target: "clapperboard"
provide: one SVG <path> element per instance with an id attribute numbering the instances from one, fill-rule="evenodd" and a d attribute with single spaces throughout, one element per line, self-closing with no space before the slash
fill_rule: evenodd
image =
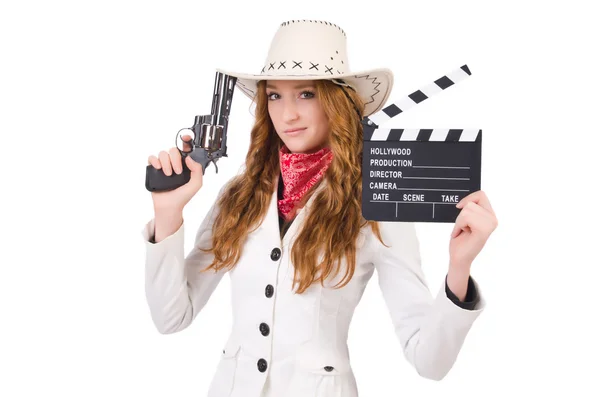
<path id="1" fill-rule="evenodd" d="M 471 73 L 468 67 L 464 65 L 451 73 L 440 78 L 372 115 L 363 119 L 364 136 L 363 140 L 362 181 L 362 211 L 364 219 L 377 221 L 427 222 L 454 223 L 460 211 L 456 206 L 461 199 L 473 192 L 480 190 L 482 129 L 382 129 L 382 124 L 438 93 L 467 78 Z"/>

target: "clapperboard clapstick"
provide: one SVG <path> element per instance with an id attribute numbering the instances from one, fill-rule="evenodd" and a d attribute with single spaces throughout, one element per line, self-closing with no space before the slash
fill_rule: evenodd
<path id="1" fill-rule="evenodd" d="M 450 223 L 455 221 L 460 211 L 456 205 L 462 198 L 475 191 L 480 190 L 481 170 L 481 151 L 482 129 L 389 129 L 381 128 L 382 124 L 432 96 L 463 80 L 472 74 L 466 64 L 451 73 L 440 78 L 372 115 L 363 119 L 363 159 L 362 163 L 363 179 L 362 211 L 364 219 L 378 221 L 430 222 Z"/>

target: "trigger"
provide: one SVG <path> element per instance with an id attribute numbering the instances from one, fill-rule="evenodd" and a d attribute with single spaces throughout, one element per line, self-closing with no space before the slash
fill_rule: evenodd
<path id="1" fill-rule="evenodd" d="M 211 160 L 211 162 L 215 165 L 216 173 L 218 173 L 218 168 L 215 160 Z"/>

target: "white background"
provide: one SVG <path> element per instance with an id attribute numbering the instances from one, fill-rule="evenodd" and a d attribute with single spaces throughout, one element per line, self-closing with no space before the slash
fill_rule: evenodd
<path id="1" fill-rule="evenodd" d="M 155 330 L 144 297 L 144 246 L 140 231 L 153 215 L 151 197 L 143 186 L 148 156 L 172 146 L 178 129 L 191 126 L 195 115 L 209 113 L 216 67 L 252 73 L 261 70 L 273 34 L 283 21 L 294 19 L 325 19 L 342 27 L 347 34 L 351 70 L 390 67 L 396 76 L 390 102 L 467 63 L 473 76 L 396 118 L 391 125 L 400 128 L 481 128 L 483 132 L 482 184 L 500 223 L 473 265 L 472 275 L 478 280 L 489 306 L 475 323 L 450 374 L 441 383 L 420 378 L 403 357 L 375 278 L 371 280 L 350 327 L 350 356 L 361 396 L 495 396 L 557 393 L 598 397 L 599 314 L 598 203 L 599 66 L 597 46 L 600 30 L 590 2 L 512 1 L 331 2 L 321 1 L 284 2 L 106 1 L 3 2 L 0 8 L 0 133 L 2 170 L 0 240 L 0 396 L 204 396 L 231 326 L 229 279 L 225 276 L 204 310 L 186 331 L 165 336 Z M 228 157 L 207 169 L 204 187 L 185 209 L 187 252 L 191 247 L 193 235 L 222 185 L 240 171 L 248 146 L 251 123 L 250 100 L 236 91 L 228 136 Z M 425 272 L 435 294 L 447 270 L 448 244 L 453 224 L 417 224 Z"/>

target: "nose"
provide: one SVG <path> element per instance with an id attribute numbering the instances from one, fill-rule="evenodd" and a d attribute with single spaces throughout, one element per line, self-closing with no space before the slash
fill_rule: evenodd
<path id="1" fill-rule="evenodd" d="M 296 101 L 292 99 L 293 100 L 289 100 L 285 101 L 283 112 L 283 117 L 285 122 L 288 122 L 296 120 L 299 116 L 298 109 Z"/>

